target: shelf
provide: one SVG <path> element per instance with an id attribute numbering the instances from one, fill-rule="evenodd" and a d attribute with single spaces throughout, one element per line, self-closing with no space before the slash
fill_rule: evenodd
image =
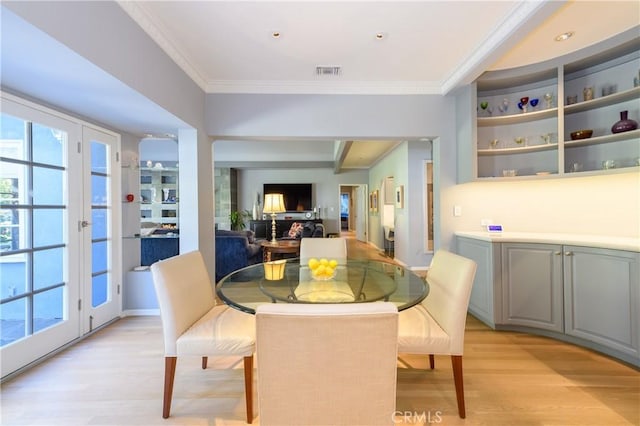
<path id="1" fill-rule="evenodd" d="M 613 105 L 630 100 L 640 99 L 640 86 L 631 89 L 606 96 L 565 106 L 564 109 L 565 115 L 568 115 L 594 109 Z"/>
<path id="2" fill-rule="evenodd" d="M 140 167 L 140 171 L 153 172 L 178 172 L 179 170 L 178 168 L 172 167 L 161 167 L 163 168 L 155 167 Z"/>
<path id="3" fill-rule="evenodd" d="M 530 122 L 544 119 L 557 117 L 558 107 L 554 107 L 548 109 L 524 113 L 501 116 L 489 117 L 478 117 L 477 122 L 478 127 L 485 127 L 507 125 Z"/>
<path id="4" fill-rule="evenodd" d="M 541 151 L 554 150 L 558 148 L 558 144 L 545 144 L 515 148 L 488 149 L 481 149 L 477 150 L 477 156 L 492 156 L 503 155 L 522 154 Z"/>
<path id="5" fill-rule="evenodd" d="M 624 140 L 634 139 L 640 139 L 640 129 L 636 129 L 636 130 L 625 132 L 594 137 L 586 139 L 576 140 L 568 140 L 564 141 L 565 148 L 568 148 L 594 145 L 608 143 Z"/>

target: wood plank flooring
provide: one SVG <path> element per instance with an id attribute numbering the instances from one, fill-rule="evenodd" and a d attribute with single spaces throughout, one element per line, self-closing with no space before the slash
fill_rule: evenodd
<path id="1" fill-rule="evenodd" d="M 495 332 L 469 315 L 465 339 L 464 370 L 467 419 L 458 419 L 450 361 L 448 357 L 436 357 L 436 370 L 429 370 L 427 357 L 401 354 L 398 359 L 397 410 L 394 422 L 403 425 L 640 425 L 640 371 L 586 349 L 546 338 L 511 332 Z M 110 425 L 245 425 L 242 360 L 237 358 L 210 359 L 208 369 L 201 371 L 199 358 L 180 358 L 178 362 L 171 418 L 161 419 L 163 371 L 163 346 L 161 325 L 159 317 L 127 317 L 118 321 L 49 360 L 1 385 L 0 425 Z M 380 254 L 363 246 L 355 248 L 374 258 Z M 260 424 L 257 397 L 254 393 L 256 425 Z"/>

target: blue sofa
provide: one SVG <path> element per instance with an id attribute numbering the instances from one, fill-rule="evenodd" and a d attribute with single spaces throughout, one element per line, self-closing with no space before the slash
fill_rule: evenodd
<path id="1" fill-rule="evenodd" d="M 216 283 L 229 273 L 253 264 L 259 263 L 263 261 L 263 255 L 262 248 L 259 242 L 255 240 L 254 234 L 252 230 L 240 231 L 215 230 L 215 277 Z"/>

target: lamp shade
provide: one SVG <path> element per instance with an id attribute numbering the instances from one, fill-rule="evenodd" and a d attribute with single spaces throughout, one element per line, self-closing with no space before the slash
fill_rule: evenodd
<path id="1" fill-rule="evenodd" d="M 264 262 L 263 266 L 264 266 L 265 279 L 272 281 L 277 280 L 281 280 L 284 278 L 284 274 L 286 265 L 286 259 L 268 262 Z"/>
<path id="2" fill-rule="evenodd" d="M 263 211 L 265 213 L 281 213 L 286 211 L 283 198 L 283 194 L 265 194 L 265 197 Z"/>

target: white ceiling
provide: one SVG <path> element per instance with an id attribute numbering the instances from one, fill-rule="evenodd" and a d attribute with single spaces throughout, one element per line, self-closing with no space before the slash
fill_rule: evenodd
<path id="1" fill-rule="evenodd" d="M 475 78 L 486 69 L 507 68 L 544 61 L 587 46 L 638 25 L 640 21 L 640 2 L 634 1 L 470 1 L 175 1 L 124 1 L 119 4 L 206 92 L 261 93 L 444 93 Z M 316 66 L 340 66 L 341 76 L 315 76 Z M 574 31 L 576 36 L 564 43 L 554 42 L 554 36 L 566 31 Z M 379 41 L 375 34 L 383 34 Z"/>
<path id="2" fill-rule="evenodd" d="M 638 2 L 534 1 L 448 1 L 341 1 L 208 1 L 200 2 L 166 1 L 161 2 L 127 1 L 119 4 L 207 93 L 288 93 L 443 94 L 475 79 L 485 70 L 509 68 L 544 61 L 582 48 L 638 25 L 640 13 Z M 396 141 L 350 141 L 336 169 L 366 168 L 377 162 L 396 145 Z M 247 167 L 247 152 L 254 153 L 254 166 L 262 167 L 267 156 L 264 141 L 234 141 L 215 144 L 216 157 L 239 166 L 240 157 Z M 334 155 L 334 145 L 316 141 L 294 141 L 301 152 L 314 151 L 313 160 L 307 163 L 311 168 L 322 165 Z M 337 66 L 341 68 L 340 76 L 319 76 L 314 73 L 317 66 Z M 575 31 L 575 36 L 563 43 L 554 42 L 554 36 L 566 31 Z M 281 168 L 300 163 L 296 159 L 278 158 Z M 280 153 L 288 151 L 273 145 L 266 149 Z"/>
<path id="3" fill-rule="evenodd" d="M 207 93 L 284 93 L 445 94 L 474 80 L 485 70 L 507 68 L 538 62 L 575 51 L 639 25 L 640 1 L 483 1 L 281 1 L 174 1 L 124 1 L 118 3 L 167 53 Z M 2 86 L 60 107 L 68 111 L 134 134 L 174 132 L 184 124 L 36 28 L 6 9 L 12 3 L 2 2 Z M 381 154 L 365 143 L 353 143 L 342 165 L 358 168 L 374 163 Z M 314 73 L 317 65 L 342 67 L 342 75 L 317 77 Z M 323 146 L 321 152 L 334 153 L 331 135 L 324 141 L 297 141 L 300 146 Z M 576 34 L 563 44 L 553 41 L 554 35 L 570 30 Z M 51 56 L 66 59 L 48 67 Z M 282 34 L 277 40 L 270 36 L 275 30 Z M 374 38 L 378 31 L 385 36 L 381 41 Z M 102 96 L 105 91 L 119 96 Z"/>

